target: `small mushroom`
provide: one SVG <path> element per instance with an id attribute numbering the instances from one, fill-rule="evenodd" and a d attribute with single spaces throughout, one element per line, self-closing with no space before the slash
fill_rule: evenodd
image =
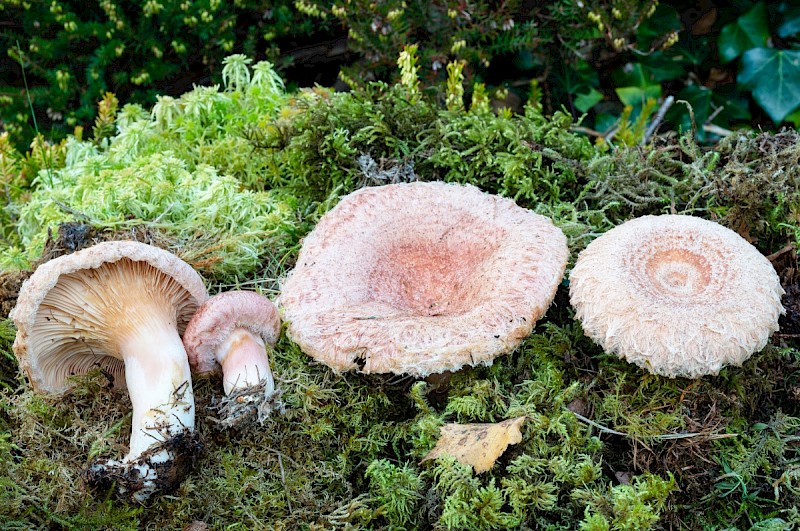
<path id="1" fill-rule="evenodd" d="M 612 229 L 595 240 L 580 254 L 570 276 L 570 298 L 585 333 L 607 351 L 658 374 L 670 377 L 682 376 L 692 378 L 715 374 L 725 365 L 740 365 L 754 353 L 765 346 L 771 334 L 778 329 L 778 318 L 784 311 L 780 299 L 784 293 L 777 275 L 770 262 L 750 244 L 733 231 L 713 222 L 686 215 L 663 215 L 637 218 Z"/>
<path id="2" fill-rule="evenodd" d="M 549 219 L 517 206 L 513 200 L 484 193 L 475 187 L 435 182 L 417 182 L 364 188 L 343 198 L 304 240 L 296 266 L 285 281 L 278 302 L 290 338 L 308 354 L 339 372 L 358 368 L 365 373 L 390 373 L 422 376 L 461 368 L 466 365 L 491 364 L 495 357 L 514 349 L 548 308 L 561 281 L 568 256 L 566 237 Z"/>
<path id="3" fill-rule="evenodd" d="M 13 349 L 34 390 L 41 393 L 60 394 L 68 390 L 71 384 L 68 378 L 98 367 L 120 388 L 127 388 L 132 404 L 132 428 L 129 453 L 120 461 L 104 460 L 93 463 L 86 474 L 91 487 L 107 488 L 115 481 L 120 491 L 141 502 L 157 491 L 172 491 L 191 467 L 200 444 L 194 432 L 195 418 L 193 391 L 189 365 L 180 334 L 197 308 L 208 296 L 203 280 L 189 265 L 171 253 L 146 244 L 130 241 L 109 241 L 44 263 L 25 281 L 11 315 L 18 329 Z"/>
<path id="4" fill-rule="evenodd" d="M 194 372 L 201 375 L 222 371 L 224 392 L 228 396 L 218 407 L 223 417 L 219 422 L 224 426 L 243 426 L 255 417 L 261 424 L 272 410 L 280 407 L 267 353 L 267 345 L 274 346 L 280 333 L 280 321 L 276 307 L 268 298 L 253 292 L 243 291 L 230 291 L 215 295 L 202 304 L 189 323 L 183 338 L 191 366 Z"/>

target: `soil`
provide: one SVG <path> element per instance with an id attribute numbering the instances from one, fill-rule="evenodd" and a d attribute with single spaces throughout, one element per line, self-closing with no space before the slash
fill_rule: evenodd
<path id="1" fill-rule="evenodd" d="M 780 328 L 779 336 L 790 339 L 800 339 L 800 283 L 797 282 L 786 287 L 786 293 L 783 298 L 783 304 L 787 314 L 781 317 L 779 322 Z"/>

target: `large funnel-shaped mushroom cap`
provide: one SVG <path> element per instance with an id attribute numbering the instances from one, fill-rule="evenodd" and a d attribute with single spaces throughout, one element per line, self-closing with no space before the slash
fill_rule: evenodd
<path id="1" fill-rule="evenodd" d="M 568 255 L 565 235 L 546 218 L 517 206 L 512 200 L 483 193 L 475 187 L 437 183 L 409 183 L 362 189 L 348 196 L 324 216 L 304 242 L 295 268 L 283 285 L 278 303 L 288 324 L 288 334 L 306 353 L 339 371 L 358 368 L 367 373 L 407 373 L 418 376 L 458 369 L 465 365 L 490 364 L 497 355 L 510 351 L 526 336 L 551 303 L 564 271 Z"/>
<path id="2" fill-rule="evenodd" d="M 778 318 L 784 311 L 780 301 L 783 292 L 777 274 L 768 260 L 735 232 L 716 223 L 691 216 L 665 215 L 637 218 L 612 229 L 592 242 L 579 256 L 570 276 L 570 298 L 586 334 L 605 349 L 654 373 L 670 377 L 683 376 L 692 378 L 716 373 L 725 365 L 740 365 L 754 352 L 763 348 L 772 332 L 778 330 Z"/>
<path id="3" fill-rule="evenodd" d="M 119 346 L 140 322 L 138 312 L 147 312 L 154 301 L 162 301 L 165 318 L 181 333 L 199 305 L 208 297 L 202 278 L 186 263 L 171 253 L 149 245 L 133 241 L 108 241 L 42 264 L 22 286 L 17 303 L 11 315 L 18 329 L 13 348 L 21 367 L 37 392 L 60 393 L 68 388 L 67 378 L 99 367 L 113 376 L 114 385 L 125 387 L 125 366 L 119 355 Z M 148 302 L 137 307 L 137 298 Z"/>

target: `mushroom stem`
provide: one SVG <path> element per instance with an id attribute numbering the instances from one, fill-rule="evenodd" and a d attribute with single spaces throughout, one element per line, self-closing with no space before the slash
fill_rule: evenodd
<path id="1" fill-rule="evenodd" d="M 130 450 L 124 461 L 134 461 L 147 450 L 179 434 L 194 431 L 195 412 L 190 368 L 183 344 L 175 327 L 163 326 L 155 329 L 149 328 L 121 344 L 120 351 L 125 363 L 125 375 L 133 408 Z"/>
<path id="2" fill-rule="evenodd" d="M 233 330 L 229 336 L 216 350 L 216 357 L 222 368 L 223 374 L 223 386 L 226 395 L 230 395 L 233 391 L 254 387 L 263 383 L 265 387 L 265 393 L 269 396 L 274 390 L 274 380 L 269 366 L 269 362 L 266 352 L 266 345 L 262 339 L 245 328 L 238 327 Z"/>

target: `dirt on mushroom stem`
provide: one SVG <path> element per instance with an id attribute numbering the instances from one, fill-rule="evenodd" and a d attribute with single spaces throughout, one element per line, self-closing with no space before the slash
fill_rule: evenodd
<path id="1" fill-rule="evenodd" d="M 228 429 L 247 430 L 257 425 L 263 425 L 267 419 L 275 413 L 283 415 L 285 411 L 285 404 L 280 400 L 282 391 L 269 384 L 266 380 L 262 380 L 258 384 L 247 387 L 234 389 L 229 395 L 212 399 L 209 409 L 212 414 L 207 417 L 222 429 Z"/>
<path id="2" fill-rule="evenodd" d="M 108 459 L 100 459 L 91 464 L 83 473 L 83 477 L 90 489 L 96 493 L 101 495 L 114 490 L 122 496 L 137 501 L 144 501 L 157 492 L 168 494 L 175 492 L 183 480 L 194 468 L 197 462 L 203 455 L 205 446 L 198 432 L 186 429 L 151 448 L 132 461 L 120 461 Z"/>

